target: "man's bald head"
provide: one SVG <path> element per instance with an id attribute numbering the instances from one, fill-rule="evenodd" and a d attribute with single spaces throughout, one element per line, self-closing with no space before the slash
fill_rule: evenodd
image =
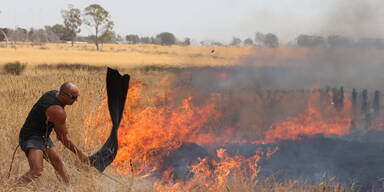
<path id="1" fill-rule="evenodd" d="M 77 99 L 77 96 L 79 96 L 79 92 L 78 88 L 74 83 L 70 82 L 64 82 L 60 87 L 59 93 L 60 97 L 60 100 L 66 105 L 72 105 L 74 101 L 78 100 Z"/>
<path id="2" fill-rule="evenodd" d="M 60 87 L 60 92 L 71 92 L 71 90 L 75 88 L 77 89 L 77 87 L 74 83 L 70 82 L 67 82 L 63 83 Z"/>

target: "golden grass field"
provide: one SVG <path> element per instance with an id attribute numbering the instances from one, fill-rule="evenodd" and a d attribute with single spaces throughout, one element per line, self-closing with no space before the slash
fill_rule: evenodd
<path id="1" fill-rule="evenodd" d="M 133 79 L 145 80 L 149 82 L 157 77 L 130 70 L 135 67 L 151 65 L 162 65 L 179 67 L 192 66 L 224 66 L 235 65 L 242 59 L 256 51 L 250 47 L 216 47 L 174 46 L 166 47 L 155 45 L 104 45 L 102 52 L 95 51 L 94 45 L 76 45 L 72 47 L 68 44 L 46 44 L 42 45 L 18 44 L 16 48 L 0 48 L 0 65 L 16 61 L 27 64 L 27 68 L 25 72 L 18 76 L 2 73 L 0 75 L 0 104 L 3 108 L 0 112 L 0 151 L 2 155 L 0 159 L 0 191 L 71 191 L 60 182 L 53 168 L 45 161 L 43 175 L 36 181 L 25 186 L 16 186 L 16 179 L 28 170 L 28 162 L 23 152 L 19 149 L 16 154 L 10 179 L 7 176 L 13 151 L 18 143 L 18 133 L 29 111 L 38 98 L 46 91 L 56 89 L 65 81 L 71 81 L 76 83 L 80 90 L 80 97 L 74 105 L 66 107 L 67 115 L 67 123 L 70 136 L 76 145 L 89 154 L 95 152 L 100 146 L 85 146 L 84 139 L 85 122 L 89 113 L 95 110 L 99 104 L 105 97 L 105 82 L 106 70 L 97 71 L 79 70 L 59 70 L 55 69 L 45 70 L 35 68 L 40 64 L 54 65 L 59 64 L 80 64 L 100 66 L 107 66 L 119 68 L 121 73 L 130 73 Z M 99 173 L 94 169 L 81 164 L 74 155 L 59 142 L 52 132 L 52 138 L 69 174 L 73 191 L 155 191 L 156 187 L 154 183 L 146 180 L 120 175 L 111 168 L 107 169 L 105 173 L 119 180 L 122 184 L 116 182 Z M 253 182 L 237 181 L 213 190 L 203 186 L 194 187 L 191 191 L 256 191 L 295 191 L 341 191 L 340 186 L 330 185 L 326 182 L 315 185 L 299 185 L 294 181 L 288 181 L 284 183 L 275 182 L 271 180 Z M 307 53 L 306 49 L 293 50 L 288 48 L 281 48 L 277 50 L 263 49 L 256 50 L 257 54 L 270 55 L 278 54 L 282 59 L 291 58 L 299 59 Z"/>
<path id="2" fill-rule="evenodd" d="M 191 65 L 195 66 L 216 65 L 229 65 L 233 64 L 241 57 L 250 54 L 252 48 L 238 48 L 234 47 L 230 48 L 222 47 L 204 47 L 182 46 L 137 45 L 115 45 L 107 44 L 103 46 L 102 51 L 97 52 L 94 45 L 88 44 L 75 45 L 72 48 L 70 44 L 53 44 L 35 45 L 19 43 L 15 48 L 1 49 L 0 64 L 17 61 L 27 64 L 31 66 L 39 64 L 75 63 L 102 66 L 110 66 L 129 67 L 147 65 L 165 65 L 180 66 Z M 212 49 L 216 49 L 214 53 L 210 53 Z"/>

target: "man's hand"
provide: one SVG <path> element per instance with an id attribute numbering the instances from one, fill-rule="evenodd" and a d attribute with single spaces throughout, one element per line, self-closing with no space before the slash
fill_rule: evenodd
<path id="1" fill-rule="evenodd" d="M 89 164 L 89 159 L 87 155 L 81 151 L 79 151 L 78 150 L 77 155 L 81 162 L 88 164 Z"/>

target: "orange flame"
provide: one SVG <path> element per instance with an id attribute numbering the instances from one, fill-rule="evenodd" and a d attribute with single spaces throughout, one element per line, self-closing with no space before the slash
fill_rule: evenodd
<path id="1" fill-rule="evenodd" d="M 197 103 L 192 96 L 187 95 L 181 99 L 175 96 L 182 94 L 172 89 L 168 79 L 163 79 L 158 86 L 147 89 L 144 83 L 132 80 L 129 90 L 123 116 L 119 130 L 119 150 L 112 167 L 122 173 L 132 173 L 137 176 L 145 177 L 151 176 L 162 167 L 164 158 L 172 151 L 179 148 L 184 142 L 191 142 L 205 146 L 212 144 L 225 144 L 234 142 L 231 136 L 236 128 L 226 128 L 220 137 L 215 134 L 215 126 L 219 125 L 223 117 L 217 104 L 225 100 L 219 93 L 211 93 L 203 102 Z M 216 149 L 217 159 L 206 158 L 198 159 L 196 163 L 189 167 L 190 179 L 186 184 L 181 181 L 171 181 L 174 169 L 170 168 L 161 172 L 162 179 L 158 186 L 157 191 L 175 191 L 192 189 L 197 183 L 205 185 L 207 189 L 218 190 L 223 187 L 228 180 L 233 179 L 235 174 L 237 179 L 245 180 L 257 177 L 260 168 L 258 164 L 262 156 L 268 158 L 280 148 L 268 149 L 265 155 L 260 151 L 256 151 L 256 155 L 246 158 L 240 155 L 230 157 L 225 148 Z M 335 110 L 333 106 L 328 103 L 319 103 L 320 93 L 312 90 L 308 97 L 306 112 L 296 117 L 290 117 L 283 121 L 274 123 L 269 130 L 264 132 L 265 137 L 261 140 L 252 141 L 240 140 L 235 142 L 269 143 L 285 139 L 299 139 L 301 135 L 313 135 L 322 133 L 326 135 L 343 135 L 349 132 L 351 119 L 351 102 L 345 97 L 344 104 L 344 110 L 340 111 Z M 96 110 L 87 119 L 86 146 L 96 145 L 100 146 L 104 140 L 111 126 L 106 98 L 100 104 Z"/>
<path id="2" fill-rule="evenodd" d="M 237 179 L 241 181 L 251 180 L 257 177 L 259 170 L 258 164 L 263 154 L 261 151 L 256 151 L 256 155 L 248 158 L 238 155 L 234 157 L 229 157 L 226 152 L 226 149 L 221 148 L 216 151 L 218 159 L 217 160 L 206 158 L 202 159 L 198 159 L 198 162 L 190 166 L 190 171 L 193 176 L 186 185 L 183 185 L 181 181 L 177 181 L 176 184 L 167 185 L 163 184 L 158 185 L 157 188 L 158 191 L 182 191 L 189 190 L 194 188 L 194 186 L 203 185 L 206 189 L 213 190 L 219 190 L 224 188 L 229 181 Z"/>
<path id="3" fill-rule="evenodd" d="M 332 135 L 344 135 L 348 133 L 350 128 L 350 124 L 352 119 L 351 112 L 351 102 L 346 98 L 344 101 L 344 111 L 338 111 L 331 105 L 327 105 L 323 113 L 319 108 L 313 106 L 317 103 L 320 107 L 321 104 L 318 103 L 320 96 L 320 92 L 311 92 L 308 101 L 308 107 L 305 113 L 296 117 L 291 117 L 281 122 L 275 123 L 270 129 L 266 131 L 265 136 L 265 140 L 262 142 L 268 143 L 272 143 L 278 140 L 297 140 L 301 135 L 305 135 L 312 136 L 317 134 Z"/>

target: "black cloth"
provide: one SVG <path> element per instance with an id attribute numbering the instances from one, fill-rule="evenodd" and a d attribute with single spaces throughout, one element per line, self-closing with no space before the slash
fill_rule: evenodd
<path id="1" fill-rule="evenodd" d="M 42 137 L 38 136 L 31 136 L 25 141 L 21 143 L 20 142 L 20 146 L 22 150 L 26 155 L 28 158 L 29 150 L 30 148 L 39 149 L 43 151 L 48 147 L 49 148 L 55 147 L 51 139 L 48 137 L 49 138 L 45 141 Z"/>
<path id="2" fill-rule="evenodd" d="M 20 131 L 19 136 L 19 143 L 20 145 L 27 140 L 32 136 L 44 137 L 49 138 L 50 133 L 51 133 L 54 126 L 52 122 L 47 121 L 45 112 L 48 107 L 54 105 L 58 105 L 64 108 L 64 106 L 56 96 L 57 90 L 53 90 L 47 92 L 43 94 L 32 108 L 28 115 L 26 120 Z"/>
<path id="3" fill-rule="evenodd" d="M 107 166 L 111 164 L 115 158 L 118 148 L 118 127 L 119 127 L 123 112 L 129 84 L 130 76 L 127 74 L 121 76 L 118 71 L 108 68 L 106 82 L 107 86 L 108 104 L 110 114 L 113 125 L 111 131 L 110 136 L 100 150 L 93 155 L 89 156 L 90 164 L 101 172 L 103 172 Z"/>

